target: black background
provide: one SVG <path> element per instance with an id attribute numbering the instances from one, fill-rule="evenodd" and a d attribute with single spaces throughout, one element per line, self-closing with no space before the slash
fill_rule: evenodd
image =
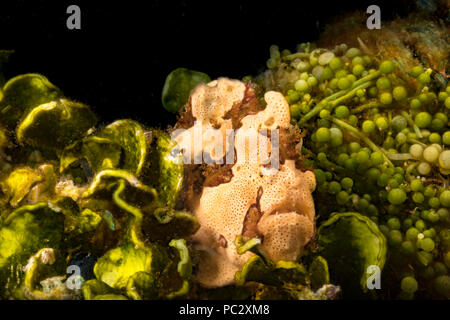
<path id="1" fill-rule="evenodd" d="M 269 54 L 268 49 L 271 44 L 278 44 L 282 48 L 294 49 L 298 43 L 316 40 L 325 25 L 343 13 L 358 10 L 366 11 L 367 5 L 378 4 L 381 8 L 382 19 L 403 16 L 412 2 L 403 0 L 379 1 L 321 1 L 317 0 L 271 1 L 205 1 L 201 0 L 183 1 L 85 1 L 0 0 L 0 48 L 16 50 L 6 71 L 7 78 L 22 73 L 35 72 L 44 74 L 70 98 L 89 104 L 105 123 L 121 118 L 132 118 L 150 126 L 165 126 L 175 121 L 175 116 L 165 111 L 160 103 L 160 94 L 165 78 L 170 71 L 180 66 L 208 73 L 212 77 L 225 76 L 237 78 L 256 73 L 264 68 Z M 81 9 L 81 30 L 68 30 L 66 26 L 67 6 L 77 4 Z"/>

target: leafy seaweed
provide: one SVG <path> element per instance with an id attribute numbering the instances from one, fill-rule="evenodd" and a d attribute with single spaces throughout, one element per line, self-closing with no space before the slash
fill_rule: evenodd
<path id="1" fill-rule="evenodd" d="M 181 288 L 175 292 L 171 292 L 167 297 L 170 299 L 181 296 L 187 295 L 189 291 L 189 279 L 192 273 L 192 264 L 186 242 L 186 240 L 182 239 L 173 239 L 169 244 L 169 246 L 173 247 L 178 250 L 179 256 L 179 261 L 177 267 L 178 273 L 183 280 Z"/>
<path id="2" fill-rule="evenodd" d="M 122 152 L 121 146 L 107 138 L 103 138 L 95 136 L 91 136 L 84 139 L 82 147 L 81 154 L 86 158 L 94 172 L 99 172 L 104 169 L 119 168 Z"/>
<path id="3" fill-rule="evenodd" d="M 25 266 L 29 257 L 42 248 L 50 247 L 56 250 L 61 246 L 63 240 L 64 220 L 64 216 L 59 212 L 49 207 L 47 203 L 38 203 L 36 204 L 23 206 L 11 213 L 4 221 L 0 229 L 0 294 L 3 295 L 7 292 L 12 293 L 20 282 L 23 277 L 23 266 Z"/>
<path id="4" fill-rule="evenodd" d="M 82 292 L 84 299 L 89 300 L 114 300 L 117 298 L 121 300 L 127 300 L 127 298 L 121 295 L 119 290 L 112 288 L 105 283 L 96 279 L 92 279 L 85 282 L 82 287 Z"/>
<path id="5" fill-rule="evenodd" d="M 21 117 L 28 111 L 34 107 L 62 98 L 62 92 L 45 77 L 39 74 L 33 74 L 29 74 L 19 75 L 9 80 L 3 87 L 3 98 L 0 102 L 0 111 L 2 115 L 0 122 L 5 124 L 10 128 L 14 128 Z"/>
<path id="6" fill-rule="evenodd" d="M 134 300 L 143 300 L 156 299 L 158 296 L 158 290 L 155 279 L 152 275 L 146 272 L 137 272 L 130 277 L 127 283 L 126 292 L 127 296 Z"/>
<path id="7" fill-rule="evenodd" d="M 43 248 L 30 258 L 24 270 L 25 273 L 22 285 L 18 297 L 24 297 L 31 300 L 51 300 L 76 299 L 79 295 L 79 288 L 75 287 L 71 289 L 64 281 L 66 276 L 55 276 L 57 272 L 55 252 L 52 248 Z M 81 283 L 82 279 L 79 275 L 75 281 L 79 281 Z"/>
<path id="8" fill-rule="evenodd" d="M 34 147 L 52 149 L 58 151 L 63 150 L 65 146 L 72 143 L 86 135 L 87 131 L 95 125 L 97 120 L 95 116 L 86 105 L 63 99 L 46 103 L 33 108 L 20 123 L 16 131 L 17 139 L 20 143 L 25 143 Z"/>
<path id="9" fill-rule="evenodd" d="M 120 146 L 124 152 L 123 164 L 120 168 L 138 176 L 140 175 L 143 169 L 147 155 L 147 139 L 143 127 L 138 123 L 132 120 L 119 120 L 112 123 L 106 127 L 99 133 L 99 137 L 106 138 Z"/>
<path id="10" fill-rule="evenodd" d="M 9 174 L 4 180 L 0 181 L 0 186 L 6 198 L 5 200 L 9 202 L 12 207 L 17 207 L 18 205 L 29 192 L 33 186 L 39 182 L 43 179 L 36 171 L 31 168 L 27 167 L 21 167 L 23 168 L 18 168 Z"/>
<path id="11" fill-rule="evenodd" d="M 248 260 L 241 270 L 236 273 L 236 283 L 239 285 L 243 285 L 249 281 L 254 281 L 270 285 L 280 285 L 284 283 L 296 283 L 304 285 L 309 285 L 309 280 L 308 273 L 305 267 L 298 263 L 290 261 L 279 261 L 275 263 L 271 261 L 265 260 L 256 254 Z"/>
<path id="12" fill-rule="evenodd" d="M 149 154 L 149 168 L 147 176 L 150 183 L 157 189 L 161 206 L 174 207 L 178 198 L 181 189 L 183 184 L 184 176 L 184 166 L 182 156 L 173 154 L 173 149 L 176 145 L 168 134 L 160 130 L 151 131 L 153 140 L 151 150 Z"/>
<path id="13" fill-rule="evenodd" d="M 311 286 L 315 291 L 324 285 L 331 283 L 330 282 L 330 277 L 329 273 L 328 264 L 326 260 L 321 256 L 316 256 L 313 260 L 309 267 L 308 271 L 310 276 Z"/>
<path id="14" fill-rule="evenodd" d="M 171 157 L 172 142 L 168 134 L 159 130 L 147 130 L 134 120 L 118 120 L 95 134 L 96 118 L 88 106 L 65 99 L 61 91 L 41 75 L 27 74 L 10 79 L 1 91 L 0 100 L 1 123 L 0 152 L 13 150 L 15 164 L 10 164 L 12 157 L 1 158 L 2 173 L 0 177 L 0 296 L 24 299 L 45 299 L 78 298 L 78 292 L 66 291 L 63 265 L 79 253 L 85 252 L 100 257 L 90 268 L 96 278 L 84 282 L 82 291 L 84 299 L 150 299 L 183 297 L 189 292 L 192 267 L 188 245 L 184 239 L 198 229 L 198 223 L 190 213 L 174 210 L 183 181 L 183 164 L 180 159 Z M 160 236 L 144 237 L 143 229 L 152 234 L 161 230 Z"/>
<path id="15" fill-rule="evenodd" d="M 165 263 L 164 259 L 160 252 L 158 252 L 157 248 L 141 248 L 135 249 L 133 244 L 128 243 L 107 252 L 104 256 L 99 259 L 94 268 L 94 273 L 97 279 L 116 289 L 122 289 L 126 288 L 129 278 L 138 272 L 146 272 L 152 274 L 156 274 L 161 271 Z"/>

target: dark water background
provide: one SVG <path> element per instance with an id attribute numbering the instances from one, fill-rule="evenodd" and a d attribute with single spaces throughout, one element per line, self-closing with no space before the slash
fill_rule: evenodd
<path id="1" fill-rule="evenodd" d="M 320 1 L 316 0 L 272 1 L 202 1 L 85 1 L 1 0 L 0 5 L 0 48 L 17 50 L 6 71 L 8 78 L 20 73 L 35 72 L 44 74 L 69 97 L 90 105 L 105 123 L 121 118 L 132 118 L 150 126 L 165 126 L 175 121 L 175 117 L 164 110 L 160 102 L 160 94 L 166 75 L 173 69 L 181 66 L 205 72 L 213 78 L 220 76 L 239 78 L 247 74 L 254 74 L 264 68 L 270 44 L 277 44 L 284 48 L 294 49 L 297 43 L 316 40 L 325 25 L 343 13 L 359 10 L 365 11 L 370 4 L 380 5 L 382 20 L 405 15 L 411 8 L 412 1 L 399 0 L 383 1 Z M 81 7 L 81 30 L 67 30 L 66 25 L 66 7 L 75 3 Z"/>

